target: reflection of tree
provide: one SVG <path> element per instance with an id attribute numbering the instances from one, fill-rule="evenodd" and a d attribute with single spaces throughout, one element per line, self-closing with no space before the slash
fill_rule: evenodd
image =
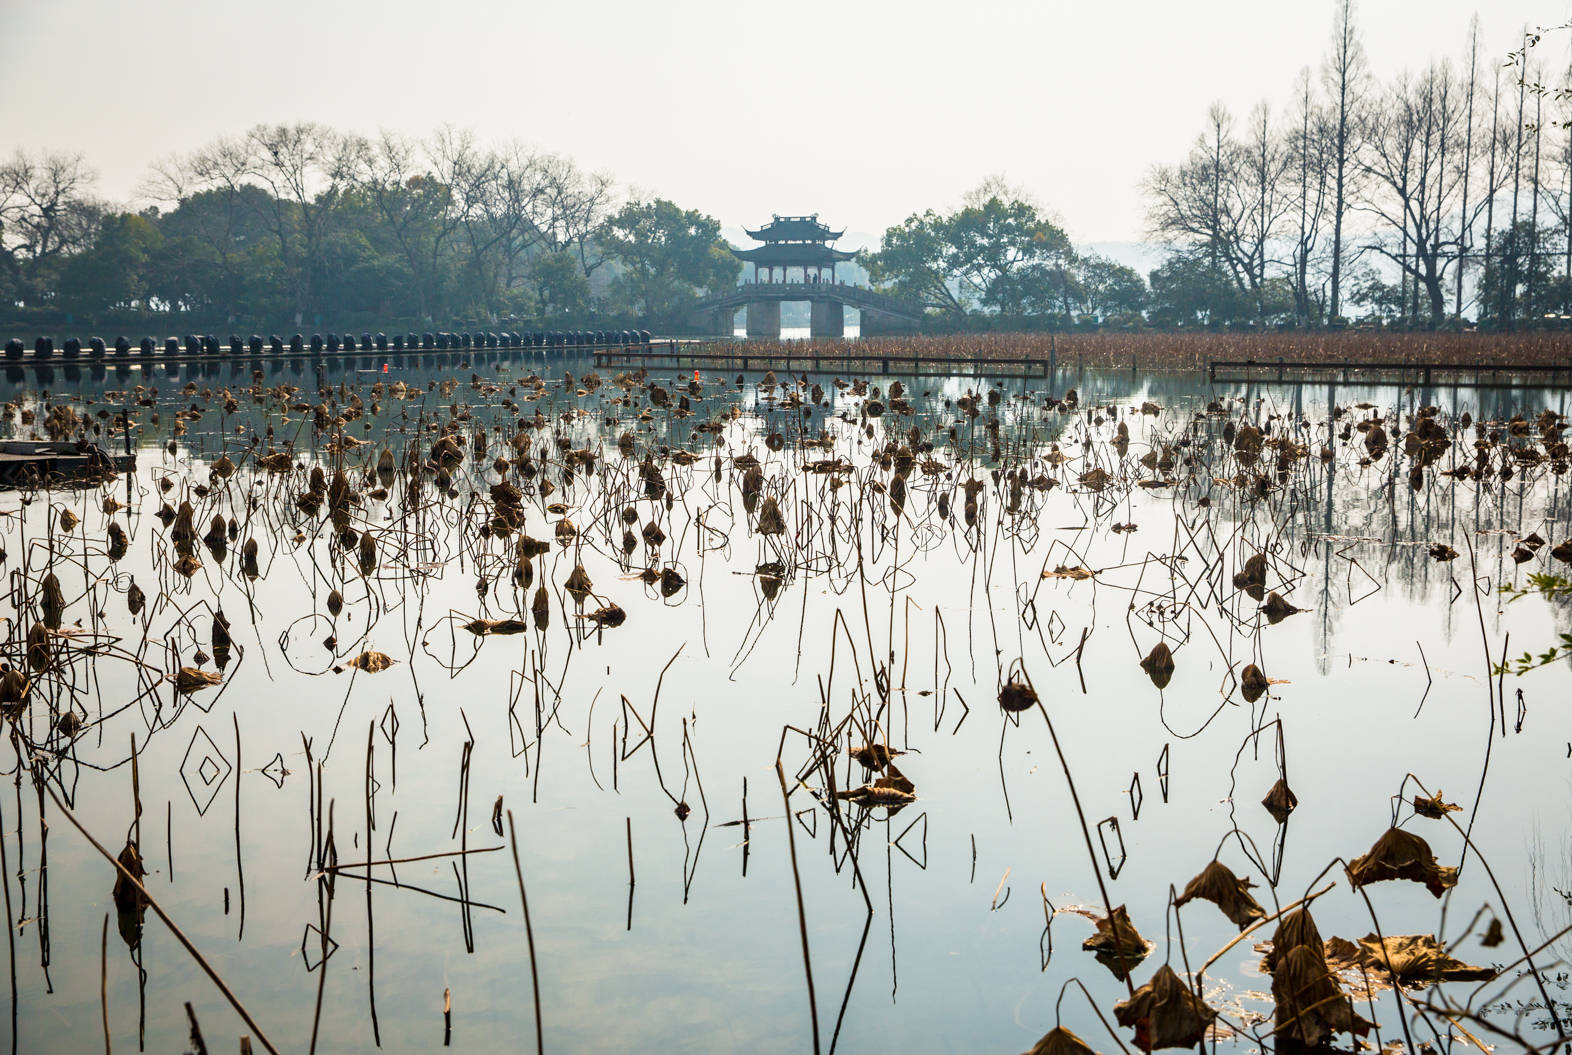
<path id="1" fill-rule="evenodd" d="M 1541 933 L 1548 935 L 1572 927 L 1572 838 L 1563 837 L 1556 853 L 1552 854 L 1545 844 L 1544 835 L 1537 818 L 1533 822 L 1531 843 L 1528 853 L 1529 872 L 1527 882 L 1535 924 Z M 1572 936 L 1563 936 L 1553 946 L 1558 959 L 1565 960 L 1572 955 Z"/>

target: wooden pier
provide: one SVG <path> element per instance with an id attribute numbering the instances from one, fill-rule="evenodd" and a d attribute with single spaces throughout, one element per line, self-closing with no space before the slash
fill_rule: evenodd
<path id="1" fill-rule="evenodd" d="M 1017 378 L 1050 378 L 1054 365 L 1050 359 L 1001 358 L 984 356 L 935 358 L 930 356 L 890 353 L 871 346 L 864 351 L 854 344 L 834 353 L 806 350 L 799 353 L 789 349 L 751 350 L 745 343 L 734 346 L 695 343 L 666 350 L 623 349 L 594 352 L 594 364 L 598 367 L 638 366 L 701 367 L 743 371 L 793 371 L 851 373 L 876 371 L 888 375 L 892 370 L 906 376 L 950 376 L 966 373 L 982 376 Z"/>
<path id="2" fill-rule="evenodd" d="M 1553 388 L 1572 387 L 1572 365 L 1536 365 L 1338 361 L 1320 360 L 1262 362 L 1257 360 L 1211 360 L 1208 365 L 1208 380 L 1213 383 L 1263 383 L 1492 388 Z"/>
<path id="3" fill-rule="evenodd" d="M 92 482 L 134 469 L 135 454 L 112 455 L 91 443 L 9 440 L 0 442 L 0 487 L 43 487 L 72 482 Z"/>

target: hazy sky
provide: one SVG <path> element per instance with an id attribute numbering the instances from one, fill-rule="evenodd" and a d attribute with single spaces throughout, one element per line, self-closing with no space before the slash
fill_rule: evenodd
<path id="1" fill-rule="evenodd" d="M 928 0 L 756 3 L 746 0 L 507 2 L 500 0 L 288 0 L 241 4 L 222 0 L 0 0 L 0 154 L 21 147 L 81 151 L 101 174 L 100 193 L 115 199 L 131 198 L 151 162 L 262 122 L 318 121 L 367 133 L 383 126 L 421 135 L 444 121 L 473 128 L 485 140 L 516 139 L 566 153 L 631 185 L 707 211 L 729 226 L 761 222 L 773 212 L 814 212 L 850 230 L 876 233 L 923 207 L 952 207 L 966 189 L 995 172 L 1024 187 L 1061 217 L 1077 242 L 1139 239 L 1145 231 L 1140 182 L 1153 163 L 1179 159 L 1199 131 L 1207 104 L 1220 98 L 1241 116 L 1261 97 L 1282 106 L 1300 67 L 1318 65 L 1330 35 L 1332 0 L 1288 4 L 1275 0 L 1105 0 L 935 3 Z M 1491 58 L 1515 46 L 1521 26 L 1564 22 L 1568 0 L 1363 0 L 1358 19 L 1373 72 L 1383 77 L 1442 55 L 1461 56 L 1471 15 L 1478 9 Z M 1562 63 L 1564 40 L 1540 50 Z"/>

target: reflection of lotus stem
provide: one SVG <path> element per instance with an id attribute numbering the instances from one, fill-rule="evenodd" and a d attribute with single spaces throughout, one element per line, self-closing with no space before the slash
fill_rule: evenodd
<path id="1" fill-rule="evenodd" d="M 1070 792 L 1090 861 L 1104 903 L 1105 911 L 1112 927 L 1113 909 L 1106 885 L 1099 869 L 1086 820 L 1070 770 L 1051 720 L 1040 698 L 1037 705 L 1045 720 Z M 1116 941 L 1115 948 L 1122 974 L 1130 996 L 1134 997 L 1134 989 L 1127 966 L 1122 945 Z"/>
<path id="2" fill-rule="evenodd" d="M 799 871 L 795 852 L 794 821 L 789 802 L 789 796 L 781 761 L 777 758 L 776 769 L 785 808 L 784 822 L 787 829 L 799 919 L 799 926 L 807 984 L 815 1055 L 821 1050 L 817 1020 L 816 999 L 812 976 L 804 905 Z"/>
<path id="3" fill-rule="evenodd" d="M 228 986 L 146 889 L 144 885 L 98 842 L 80 823 L 47 782 L 40 782 L 39 786 L 47 792 L 57 808 L 99 854 L 114 865 L 121 876 L 138 890 L 148 905 L 209 977 L 268 1052 L 278 1055 L 278 1051 Z"/>
<path id="4" fill-rule="evenodd" d="M 537 965 L 530 917 L 522 872 L 518 857 L 517 840 L 512 810 L 507 811 L 510 844 L 520 891 L 529 952 L 534 1001 L 537 1046 L 536 1051 L 538 1055 L 543 1052 L 543 1030 Z"/>

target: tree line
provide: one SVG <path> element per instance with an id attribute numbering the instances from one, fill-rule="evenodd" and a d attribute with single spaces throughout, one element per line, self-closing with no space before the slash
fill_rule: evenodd
<path id="1" fill-rule="evenodd" d="M 1339 325 L 1360 317 L 1419 330 L 1471 325 L 1505 330 L 1554 324 L 1572 312 L 1572 125 L 1566 118 L 1567 91 L 1547 89 L 1538 66 L 1525 63 L 1534 35 L 1509 59 L 1483 56 L 1477 16 L 1457 57 L 1437 59 L 1382 83 L 1371 75 L 1357 29 L 1354 0 L 1337 0 L 1330 43 L 1319 71 L 1300 70 L 1287 112 L 1276 113 L 1263 101 L 1240 122 L 1220 104 L 1208 110 L 1203 130 L 1184 160 L 1155 168 L 1145 183 L 1152 232 L 1172 249 L 1150 280 L 1154 299 L 1166 302 L 1155 318 L 1170 324 Z"/>
<path id="2" fill-rule="evenodd" d="M 519 147 L 483 148 L 470 133 L 446 127 L 421 140 L 388 133 L 369 138 L 310 123 L 262 126 L 156 165 L 142 192 L 156 204 L 135 212 L 120 208 L 94 195 L 95 176 L 79 155 L 18 153 L 0 166 L 0 321 L 184 326 L 327 327 L 429 320 L 589 322 L 601 317 L 640 318 L 674 325 L 685 307 L 704 294 L 734 285 L 739 271 L 713 218 L 663 199 L 621 195 L 610 176 L 585 170 L 568 157 Z"/>
<path id="3" fill-rule="evenodd" d="M 930 209 L 884 231 L 879 248 L 861 258 L 876 286 L 923 306 L 937 325 L 958 328 L 1027 328 L 1081 324 L 1132 328 L 1146 325 L 1150 298 L 1146 283 L 1135 269 L 1098 254 L 1077 252 L 1066 232 L 1022 191 L 993 176 L 966 195 L 960 208 L 945 214 Z"/>
<path id="4" fill-rule="evenodd" d="M 922 212 L 889 229 L 867 262 L 873 278 L 958 324 L 991 317 L 1153 328 L 1322 328 L 1361 323 L 1412 329 L 1562 327 L 1572 313 L 1572 82 L 1550 85 L 1530 56 L 1541 35 L 1525 33 L 1524 47 L 1503 61 L 1482 55 L 1477 17 L 1459 54 L 1381 82 L 1372 77 L 1358 32 L 1354 0 L 1335 0 L 1332 33 L 1319 70 L 1300 70 L 1285 113 L 1261 102 L 1241 121 L 1214 103 L 1189 153 L 1177 163 L 1156 165 L 1144 181 L 1150 236 L 1166 249 L 1162 263 L 1146 276 L 1096 254 L 1080 255 L 1043 210 L 995 180 L 981 185 L 953 213 Z"/>

